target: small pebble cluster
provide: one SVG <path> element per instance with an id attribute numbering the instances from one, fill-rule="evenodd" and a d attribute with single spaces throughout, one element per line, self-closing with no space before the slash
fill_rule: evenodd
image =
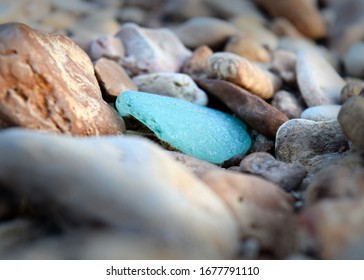
<path id="1" fill-rule="evenodd" d="M 276 0 L 106 0 L 5 0 L 0 6 L 0 259 L 364 259 L 364 0 Z"/>

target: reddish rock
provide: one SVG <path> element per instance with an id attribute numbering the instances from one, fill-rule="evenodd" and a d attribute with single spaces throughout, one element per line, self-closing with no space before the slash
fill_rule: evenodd
<path id="1" fill-rule="evenodd" d="M 24 24 L 14 23 L 0 25 L 0 82 L 1 86 L 0 93 L 0 127 L 20 127 L 46 130 L 65 134 L 80 135 L 121 134 L 125 129 L 124 122 L 112 108 L 103 101 L 91 61 L 87 54 L 71 41 L 63 36 L 43 33 L 32 29 Z"/>
<path id="2" fill-rule="evenodd" d="M 286 116 L 259 97 L 229 82 L 221 80 L 205 79 L 198 80 L 198 85 L 208 93 L 218 98 L 230 108 L 240 119 L 259 132 L 271 138 L 274 138 L 278 129 L 284 122 L 288 120 L 287 116 Z"/>

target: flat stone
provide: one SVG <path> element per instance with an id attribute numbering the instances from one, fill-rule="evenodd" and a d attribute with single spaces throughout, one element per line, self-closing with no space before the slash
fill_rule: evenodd
<path id="1" fill-rule="evenodd" d="M 241 56 L 250 60 L 258 62 L 267 63 L 271 61 L 271 55 L 269 51 L 255 38 L 253 36 L 239 33 L 230 37 L 224 48 L 224 52 L 230 52 Z"/>
<path id="2" fill-rule="evenodd" d="M 311 161 L 317 156 L 321 156 L 334 153 L 338 154 L 342 153 L 348 149 L 348 144 L 339 124 L 337 121 L 328 121 L 318 122 L 302 119 L 295 119 L 285 122 L 278 130 L 276 140 L 276 158 L 279 160 L 290 163 L 298 162 L 304 165 L 309 171 L 312 169 L 312 165 Z"/>
<path id="3" fill-rule="evenodd" d="M 130 78 L 122 66 L 115 62 L 106 58 L 101 58 L 96 61 L 94 66 L 97 79 L 103 92 L 106 96 L 106 98 L 114 102 L 117 96 L 123 92 L 127 90 L 138 90 L 138 88 L 135 84 Z"/>
<path id="4" fill-rule="evenodd" d="M 337 120 L 338 115 L 341 108 L 341 105 L 318 105 L 320 106 L 315 106 L 308 108 L 302 112 L 301 117 L 301 118 L 316 121 L 324 121 Z"/>
<path id="5" fill-rule="evenodd" d="M 358 96 L 364 88 L 364 82 L 362 81 L 349 81 L 343 88 L 341 92 L 340 99 L 340 101 L 342 104 L 346 102 L 350 97 L 354 96 Z"/>
<path id="6" fill-rule="evenodd" d="M 189 75 L 194 79 L 207 78 L 208 66 L 208 60 L 214 52 L 207 46 L 205 45 L 198 47 L 193 53 L 191 57 L 187 59 L 182 67 L 181 72 Z"/>
<path id="7" fill-rule="evenodd" d="M 273 156 L 267 153 L 260 152 L 256 153 L 253 153 L 244 158 L 240 164 L 239 169 L 242 172 L 248 173 L 260 176 L 272 182 L 281 187 L 286 191 L 290 191 L 298 187 L 301 182 L 306 174 L 306 170 L 304 166 L 298 163 L 290 163 L 288 164 L 281 161 L 276 160 Z"/>
<path id="8" fill-rule="evenodd" d="M 180 73 L 161 73 L 144 74 L 133 77 L 133 81 L 136 85 L 140 91 L 178 98 L 197 104 L 202 105 L 207 105 L 208 101 L 208 97 L 204 91 L 198 88 L 194 81 L 188 75 Z"/>
<path id="9" fill-rule="evenodd" d="M 15 129 L 6 129 L 0 133 L 0 180 L 4 188 L 12 191 L 30 203 L 46 217 L 68 232 L 78 228 L 95 228 L 94 224 L 121 232 L 129 232 L 144 234 L 160 244 L 159 247 L 173 249 L 178 257 L 192 257 L 188 253 L 189 247 L 195 258 L 230 258 L 235 255 L 238 245 L 237 224 L 222 200 L 204 184 L 174 160 L 163 150 L 146 139 L 131 136 L 97 137 L 77 138 L 60 135 L 41 133 L 33 130 Z M 13 176 L 14 169 L 23 176 Z M 178 252 L 184 252 L 181 256 Z"/>
<path id="10" fill-rule="evenodd" d="M 253 175 L 241 174 L 234 172 L 213 170 L 203 175 L 202 180 L 223 199 L 234 215 L 237 220 L 240 227 L 240 236 L 242 240 L 249 238 L 255 238 L 263 250 L 271 252 L 276 257 L 281 258 L 292 250 L 293 241 L 292 239 L 294 226 L 293 207 L 293 201 L 292 197 L 277 186 L 263 179 Z"/>
<path id="11" fill-rule="evenodd" d="M 226 52 L 218 52 L 211 56 L 208 61 L 208 77 L 213 78 L 222 79 L 233 83 L 264 99 L 271 99 L 280 86 L 280 80 L 271 73 L 263 69 L 244 58 L 238 55 Z"/>
<path id="12" fill-rule="evenodd" d="M 199 86 L 208 93 L 218 98 L 225 104 L 242 120 L 247 124 L 261 133 L 271 138 L 274 138 L 279 127 L 288 119 L 285 115 L 257 96 L 231 83 L 222 80 L 204 79 L 198 82 Z"/>
<path id="13" fill-rule="evenodd" d="M 121 61 L 123 66 L 133 75 L 158 72 L 178 72 L 186 59 L 191 56 L 191 52 L 187 49 L 173 32 L 165 28 L 157 28 L 153 29 L 149 28 L 144 28 L 132 23 L 127 23 L 122 25 L 121 29 L 115 36 L 122 40 L 125 50 L 125 56 Z"/>
<path id="14" fill-rule="evenodd" d="M 283 113 L 290 119 L 298 118 L 300 117 L 303 110 L 303 105 L 294 94 L 284 90 L 279 90 L 274 96 L 271 102 L 271 105 L 278 110 Z"/>
<path id="15" fill-rule="evenodd" d="M 2 86 L 0 92 L 0 127 L 21 127 L 39 129 L 68 134 L 80 135 L 120 134 L 125 131 L 124 122 L 118 115 L 102 98 L 101 92 L 94 73 L 94 69 L 91 61 L 87 54 L 71 41 L 64 36 L 44 33 L 34 30 L 23 24 L 9 23 L 0 26 L 0 41 L 1 45 L 0 68 L 0 82 Z"/>
<path id="16" fill-rule="evenodd" d="M 189 20 L 183 23 L 174 30 L 175 34 L 178 36 L 185 46 L 193 49 L 198 47 L 202 45 L 206 45 L 213 48 L 225 43 L 229 37 L 237 33 L 238 29 L 231 24 L 225 21 L 216 18 L 208 17 L 197 17 Z"/>
<path id="17" fill-rule="evenodd" d="M 360 78 L 364 78 L 364 61 L 362 57 L 364 56 L 364 43 L 362 42 L 356 42 L 344 53 L 343 58 L 343 62 L 346 73 L 351 76 Z"/>
<path id="18" fill-rule="evenodd" d="M 308 37 L 315 39 L 323 38 L 326 35 L 327 31 L 326 25 L 323 18 L 320 13 L 314 1 L 298 0 L 290 1 L 280 0 L 272 2 L 268 0 L 254 0 L 253 2 L 259 5 L 263 8 L 266 9 L 269 14 L 274 17 L 282 17 L 286 18 L 292 22 L 296 27 L 301 32 Z"/>
<path id="19" fill-rule="evenodd" d="M 364 125 L 363 121 L 364 117 L 364 96 L 355 96 L 350 98 L 343 104 L 338 117 L 338 120 L 344 133 L 349 140 L 352 141 L 353 145 L 362 153 L 364 152 Z"/>
<path id="20" fill-rule="evenodd" d="M 339 104 L 340 102 L 340 94 L 342 89 L 346 83 L 329 63 L 320 55 L 315 51 L 307 49 L 299 52 L 297 59 L 297 65 L 296 67 L 298 84 L 302 95 L 306 103 L 309 107 L 318 105 Z"/>
<path id="21" fill-rule="evenodd" d="M 121 40 L 113 36 L 109 35 L 103 35 L 94 40 L 90 43 L 89 51 L 88 52 L 92 60 L 96 60 L 102 57 L 112 59 L 117 61 L 124 56 L 124 48 L 122 43 Z"/>
<path id="22" fill-rule="evenodd" d="M 234 117 L 225 113 L 188 102 L 180 99 L 141 92 L 127 91 L 117 97 L 116 106 L 120 114 L 125 117 L 132 116 L 145 125 L 152 131 L 162 140 L 166 142 L 178 150 L 195 157 L 214 163 L 221 163 L 237 154 L 244 153 L 250 148 L 251 142 L 250 137 L 246 131 L 246 125 Z"/>

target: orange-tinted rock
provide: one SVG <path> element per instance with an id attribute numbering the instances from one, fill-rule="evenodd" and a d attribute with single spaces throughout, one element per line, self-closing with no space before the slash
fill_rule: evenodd
<path id="1" fill-rule="evenodd" d="M 124 122 L 112 108 L 103 101 L 91 61 L 85 52 L 67 38 L 59 35 L 47 34 L 34 30 L 23 24 L 11 23 L 0 26 L 0 82 L 1 86 L 0 93 L 0 127 L 19 127 L 39 129 L 68 134 L 79 135 L 120 134 L 125 130 Z"/>

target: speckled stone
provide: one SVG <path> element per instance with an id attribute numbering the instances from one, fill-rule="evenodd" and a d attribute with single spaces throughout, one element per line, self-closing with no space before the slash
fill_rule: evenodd
<path id="1" fill-rule="evenodd" d="M 226 160 L 238 154 L 245 154 L 250 147 L 251 143 L 250 137 L 246 131 L 246 125 L 236 118 L 225 113 L 176 98 L 141 92 L 127 91 L 117 97 L 116 106 L 120 114 L 125 117 L 130 116 L 134 117 L 145 125 L 151 130 L 161 139 L 180 151 L 195 157 L 214 163 L 222 163 Z"/>

